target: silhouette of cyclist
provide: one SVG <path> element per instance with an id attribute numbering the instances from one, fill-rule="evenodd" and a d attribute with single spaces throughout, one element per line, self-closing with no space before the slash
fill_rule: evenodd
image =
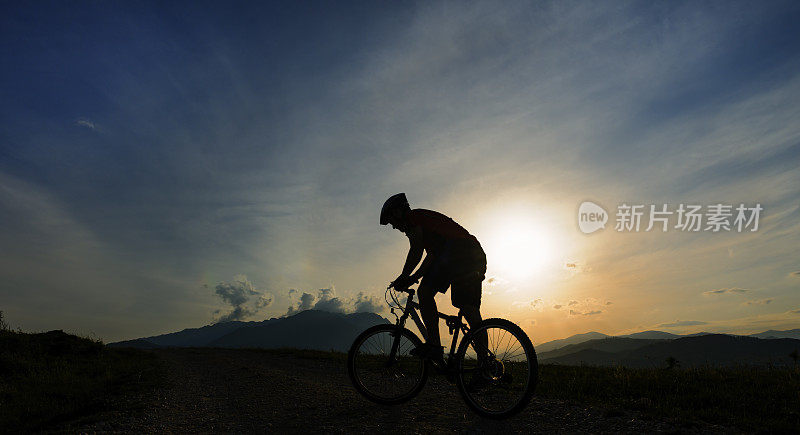
<path id="1" fill-rule="evenodd" d="M 482 321 L 480 309 L 482 286 L 486 270 L 486 256 L 478 240 L 454 220 L 438 212 L 424 209 L 411 209 L 404 193 L 399 193 L 386 200 L 381 211 L 380 225 L 391 224 L 393 228 L 402 232 L 409 238 L 410 248 L 402 272 L 393 282 L 396 288 L 406 288 L 422 279 L 417 291 L 422 319 L 428 332 L 428 342 L 412 354 L 441 361 L 443 356 L 438 325 L 439 321 L 437 306 L 434 298 L 437 292 L 445 293 L 451 287 L 451 302 L 463 314 L 472 329 Z M 427 254 L 416 272 L 412 273 L 422 258 L 423 251 Z"/>

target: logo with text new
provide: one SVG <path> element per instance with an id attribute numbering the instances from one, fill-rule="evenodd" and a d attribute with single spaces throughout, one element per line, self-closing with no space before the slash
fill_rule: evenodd
<path id="1" fill-rule="evenodd" d="M 579 206 L 578 215 L 578 225 L 581 231 L 586 234 L 592 233 L 600 229 L 604 228 L 608 220 L 608 214 L 601 206 L 589 201 L 585 201 Z"/>

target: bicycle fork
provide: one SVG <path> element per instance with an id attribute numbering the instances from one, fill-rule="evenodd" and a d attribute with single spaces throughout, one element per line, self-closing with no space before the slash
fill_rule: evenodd
<path id="1" fill-rule="evenodd" d="M 424 339 L 427 339 L 424 328 L 413 310 L 406 309 L 402 316 L 397 318 L 396 326 L 394 330 L 391 334 L 392 338 L 393 338 L 388 360 L 387 359 L 386 365 L 387 367 L 393 364 L 396 360 L 405 323 L 410 313 L 414 313 L 413 319 L 422 333 Z M 394 308 L 390 311 L 394 314 Z M 409 302 L 412 300 L 409 297 Z"/>

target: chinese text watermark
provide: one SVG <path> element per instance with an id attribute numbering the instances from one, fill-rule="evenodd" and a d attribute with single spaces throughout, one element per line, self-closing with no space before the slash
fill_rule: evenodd
<path id="1" fill-rule="evenodd" d="M 737 205 L 719 203 L 710 205 L 688 204 L 681 203 L 674 207 L 669 204 L 631 204 L 623 203 L 617 207 L 614 229 L 618 232 L 663 231 L 673 230 L 684 232 L 734 232 L 757 231 L 759 227 L 759 220 L 763 207 L 758 203 L 752 206 L 741 203 Z M 587 234 L 604 228 L 609 217 L 607 212 L 597 204 L 587 201 L 580 205 L 578 213 L 578 224 L 581 231 Z"/>

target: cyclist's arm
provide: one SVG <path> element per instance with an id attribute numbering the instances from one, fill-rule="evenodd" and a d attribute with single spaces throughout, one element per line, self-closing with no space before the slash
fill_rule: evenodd
<path id="1" fill-rule="evenodd" d="M 421 226 L 416 226 L 408 231 L 406 234 L 410 242 L 410 247 L 402 273 L 403 276 L 411 276 L 411 274 L 419 263 L 422 257 L 424 247 L 423 243 L 422 230 Z"/>
<path id="2" fill-rule="evenodd" d="M 415 273 L 410 276 L 415 282 L 422 277 L 427 269 L 428 269 L 433 261 L 434 256 L 429 252 L 428 252 L 425 257 L 422 263 Z"/>

